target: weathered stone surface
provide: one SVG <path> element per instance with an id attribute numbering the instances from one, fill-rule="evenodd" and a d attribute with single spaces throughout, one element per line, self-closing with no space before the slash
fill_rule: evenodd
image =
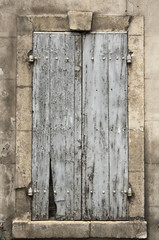
<path id="1" fill-rule="evenodd" d="M 145 124 L 145 162 L 148 163 L 159 163 L 159 130 L 159 121 L 146 121 Z"/>
<path id="2" fill-rule="evenodd" d="M 16 180 L 16 188 L 28 187 L 31 181 L 31 144 L 32 140 L 31 133 L 30 131 L 17 131 L 16 140 Z"/>
<path id="3" fill-rule="evenodd" d="M 58 14 L 60 15 L 45 16 L 45 15 L 33 17 L 32 18 L 33 27 L 34 31 L 69 31 L 69 29 L 68 16 L 64 14 Z"/>
<path id="4" fill-rule="evenodd" d="M 147 79 L 145 82 L 145 120 L 150 121 L 158 121 L 159 119 L 159 104 L 158 97 L 159 81 L 155 79 Z"/>
<path id="5" fill-rule="evenodd" d="M 158 67 L 159 63 L 159 55 L 157 51 L 155 50 L 159 48 L 159 36 L 147 36 L 149 37 L 145 37 L 145 78 L 157 80 L 158 79 L 159 69 Z"/>
<path id="6" fill-rule="evenodd" d="M 0 134 L 0 164 L 12 164 L 16 162 L 15 155 L 15 131 L 11 131 L 7 132 L 4 133 L 2 131 Z"/>
<path id="7" fill-rule="evenodd" d="M 12 218 L 14 216 L 14 212 L 15 194 L 14 187 L 15 165 L 13 164 L 9 165 L 0 164 L 0 181 L 1 185 L 0 190 L 0 222 L 3 221 L 4 221 L 8 218 Z"/>
<path id="8" fill-rule="evenodd" d="M 17 104 L 16 121 L 16 129 L 19 130 L 31 130 L 32 128 L 32 89 L 29 87 L 21 87 L 23 88 L 18 87 L 17 90 Z"/>
<path id="9" fill-rule="evenodd" d="M 32 49 L 24 49 L 22 50 L 18 50 L 17 55 L 17 86 L 31 86 L 32 84 L 32 78 L 33 68 L 33 64 L 28 63 L 28 59 L 29 51 Z"/>
<path id="10" fill-rule="evenodd" d="M 147 223 L 144 221 L 109 221 L 103 222 L 100 221 L 96 222 L 68 221 L 63 222 L 57 221 L 30 221 L 19 219 L 13 221 L 13 237 L 16 238 L 73 238 L 87 238 L 91 237 L 96 238 L 120 238 L 124 239 L 131 238 L 145 239 L 147 236 Z"/>
<path id="11" fill-rule="evenodd" d="M 15 238 L 30 238 L 28 239 L 37 238 L 88 238 L 89 236 L 89 227 L 90 223 L 89 222 L 69 221 L 62 221 L 64 222 L 56 221 L 30 221 L 14 220 L 13 223 L 13 227 L 12 231 L 14 239 Z"/>
<path id="12" fill-rule="evenodd" d="M 15 79 L 16 75 L 16 39 L 14 38 L 1 38 L 0 41 L 0 76 L 0 80 L 6 80 Z"/>
<path id="13" fill-rule="evenodd" d="M 15 130 L 15 81 L 10 80 L 6 81 L 7 80 L 3 80 L 1 81 L 0 82 L 0 120 L 0 132 L 7 133 L 8 133 Z"/>
<path id="14" fill-rule="evenodd" d="M 130 36 L 129 39 L 129 49 L 133 52 L 132 57 L 132 62 L 128 67 L 128 97 L 129 123 L 129 128 L 131 129 L 135 128 L 139 129 L 139 128 L 144 126 L 144 59 L 143 40 L 143 36 Z"/>
<path id="15" fill-rule="evenodd" d="M 97 222 L 91 222 L 91 224 L 90 237 L 104 238 L 106 237 L 111 238 L 134 238 L 143 239 L 147 238 L 147 225 L 145 221 L 129 221 L 110 222 L 112 221 L 104 222 L 99 221 Z"/>
<path id="16" fill-rule="evenodd" d="M 142 171 L 143 173 L 144 169 L 144 129 L 131 129 L 133 130 L 129 130 L 129 171 L 133 171 L 135 172 Z"/>
<path id="17" fill-rule="evenodd" d="M 146 164 L 145 167 L 146 185 L 146 206 L 159 206 L 159 190 L 158 186 L 159 178 L 159 164 Z"/>
<path id="18" fill-rule="evenodd" d="M 25 49 L 23 50 L 32 50 L 32 37 L 26 35 L 22 36 L 18 35 L 17 38 L 17 51 Z"/>
<path id="19" fill-rule="evenodd" d="M 144 20 L 143 16 L 135 16 L 137 17 L 132 17 L 130 23 L 128 31 L 129 36 L 132 35 L 139 35 L 143 36 L 144 34 Z"/>
<path id="20" fill-rule="evenodd" d="M 144 172 L 129 172 L 129 182 L 132 187 L 133 192 L 133 196 L 131 197 L 129 201 L 130 201 L 129 208 L 129 214 L 130 218 L 138 218 L 136 217 L 144 218 L 144 209 L 145 205 L 144 200 Z"/>
<path id="21" fill-rule="evenodd" d="M 32 22 L 31 21 L 31 17 L 29 16 L 18 16 L 17 19 L 17 32 L 19 36 L 28 35 L 30 35 L 31 36 L 33 28 Z"/>
<path id="22" fill-rule="evenodd" d="M 146 16 L 145 21 L 145 35 L 148 36 L 153 36 L 151 35 L 155 36 L 159 35 L 158 20 L 159 4 L 159 2 L 154 0 L 150 0 L 152 1 L 150 2 L 147 0 L 144 1 L 142 0 L 143 2 L 143 3 L 147 9 L 146 9 L 147 11 L 145 15 Z M 146 1 L 147 4 L 144 3 Z"/>
<path id="23" fill-rule="evenodd" d="M 20 188 L 18 189 L 17 187 L 15 195 L 16 196 L 15 205 L 15 209 L 16 209 L 15 213 L 15 217 L 17 217 L 24 220 L 31 220 L 31 215 L 30 211 L 31 207 L 31 199 L 28 195 L 27 197 L 27 188 Z"/>
<path id="24" fill-rule="evenodd" d="M 32 37 L 25 35 L 23 36 L 18 36 L 17 39 L 17 86 L 31 86 L 32 84 L 32 80 L 33 64 L 28 63 L 28 58 L 29 54 L 32 49 Z"/>
<path id="25" fill-rule="evenodd" d="M 129 21 L 130 17 L 128 16 L 111 16 L 102 14 L 98 15 L 99 14 L 94 14 L 93 16 L 92 27 L 92 31 L 96 31 L 98 32 L 103 31 L 112 32 L 122 32 L 127 30 L 129 25 Z"/>
<path id="26" fill-rule="evenodd" d="M 91 30 L 92 18 L 92 12 L 84 12 L 70 11 L 69 13 L 68 11 L 69 22 L 69 26 L 70 30 L 77 31 L 89 31 Z"/>
<path id="27" fill-rule="evenodd" d="M 151 207 L 148 206 L 146 209 L 146 212 L 148 224 L 148 239 L 158 240 L 159 232 L 159 206 Z"/>
<path id="28" fill-rule="evenodd" d="M 127 0 L 127 13 L 128 15 L 132 15 L 133 17 L 133 15 L 137 16 L 140 15 L 147 16 L 148 14 L 148 7 L 149 3 L 148 5 L 149 0 L 133 0 L 131 1 Z"/>

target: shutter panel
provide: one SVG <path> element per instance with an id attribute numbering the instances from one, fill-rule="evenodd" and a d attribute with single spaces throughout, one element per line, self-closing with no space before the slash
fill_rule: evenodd
<path id="1" fill-rule="evenodd" d="M 83 129 L 82 127 L 83 137 L 82 184 L 82 215 L 83 219 L 90 220 L 125 219 L 127 216 L 127 195 L 121 191 L 128 190 L 128 157 L 127 116 L 127 68 L 126 64 L 127 46 L 127 35 L 122 33 L 113 34 L 109 33 L 99 33 L 97 34 L 89 34 L 84 37 L 83 42 Z"/>
<path id="2" fill-rule="evenodd" d="M 65 33 L 51 34 L 51 53 L 50 76 L 51 85 L 50 86 L 50 95 L 51 111 L 50 115 L 51 125 L 51 159 L 54 194 L 56 206 L 57 206 L 56 219 L 62 220 L 66 219 L 75 220 L 81 219 L 81 36 L 77 34 Z"/>
<path id="3" fill-rule="evenodd" d="M 109 215 L 109 172 L 108 149 L 108 79 L 108 34 L 87 34 L 83 40 L 83 130 L 83 159 L 82 164 L 83 168 L 82 189 L 82 217 L 86 220 L 91 220 L 106 219 Z"/>
<path id="4" fill-rule="evenodd" d="M 115 34 L 109 34 L 109 51 L 111 59 L 109 62 L 109 144 L 110 166 L 110 219 L 126 219 L 128 215 L 127 208 L 127 195 L 123 192 L 128 190 L 128 138 L 127 134 L 128 126 L 127 118 L 128 120 L 127 97 L 127 66 L 126 62 L 127 50 L 127 34 L 119 33 Z"/>
<path id="5" fill-rule="evenodd" d="M 48 219 L 48 208 L 49 204 L 48 200 L 49 192 L 49 171 L 50 155 L 49 157 L 50 149 L 50 140 L 49 103 L 49 34 L 35 33 L 33 41 L 34 41 L 34 47 L 33 51 L 34 55 L 40 57 L 34 64 L 33 79 L 33 123 L 32 158 L 32 186 L 34 190 L 32 205 L 32 220 L 44 220 Z"/>

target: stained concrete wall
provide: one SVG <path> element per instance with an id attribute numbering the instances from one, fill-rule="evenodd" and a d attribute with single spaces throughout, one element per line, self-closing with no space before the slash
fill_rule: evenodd
<path id="1" fill-rule="evenodd" d="M 90 11 L 102 13 L 110 15 L 143 15 L 145 18 L 145 134 L 145 159 L 146 207 L 146 219 L 148 222 L 148 240 L 158 240 L 159 232 L 158 226 L 159 222 L 159 189 L 158 185 L 159 177 L 159 104 L 158 97 L 159 81 L 158 77 L 159 73 L 159 20 L 158 16 L 159 8 L 159 1 L 153 0 L 85 0 L 81 1 L 77 0 L 26 0 L 0 0 L 0 238 L 5 236 L 8 240 L 11 236 L 11 222 L 14 217 L 15 211 L 15 166 L 16 162 L 15 155 L 15 128 L 16 88 L 16 47 L 17 41 L 16 37 L 17 33 L 16 22 L 17 15 L 40 14 L 66 13 L 71 10 Z"/>

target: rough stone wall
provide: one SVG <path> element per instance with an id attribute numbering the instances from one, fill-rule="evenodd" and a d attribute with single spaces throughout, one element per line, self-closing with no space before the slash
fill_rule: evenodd
<path id="1" fill-rule="evenodd" d="M 17 15 L 38 14 L 42 14 L 65 13 L 71 10 L 89 11 L 98 12 L 110 15 L 141 15 L 145 16 L 145 134 L 145 170 L 146 192 L 146 219 L 148 222 L 148 240 L 158 240 L 159 231 L 158 227 L 159 221 L 159 190 L 158 186 L 159 176 L 159 152 L 158 148 L 159 142 L 159 104 L 158 97 L 159 79 L 158 81 L 159 69 L 158 65 L 159 63 L 159 20 L 158 16 L 159 6 L 159 1 L 153 0 L 85 0 L 81 1 L 77 0 L 26 0 L 0 0 L 0 238 L 5 237 L 9 239 L 11 235 L 11 221 L 14 217 L 15 207 L 15 193 L 14 189 L 15 185 L 15 166 L 16 162 L 15 155 L 15 115 L 16 101 L 15 97 L 16 89 L 16 45 L 17 41 L 16 36 L 16 21 Z"/>
<path id="2" fill-rule="evenodd" d="M 148 240 L 157 240 L 159 237 L 159 230 L 158 226 L 159 222 L 159 190 L 158 186 L 159 178 L 159 103 L 158 99 L 159 83 L 158 74 L 159 76 L 159 57 L 158 53 L 159 47 L 159 20 L 158 16 L 159 8 L 159 1 L 151 0 L 129 0 L 127 3 L 127 13 L 131 15 L 144 15 L 145 19 L 145 187 L 146 219 L 148 222 Z"/>

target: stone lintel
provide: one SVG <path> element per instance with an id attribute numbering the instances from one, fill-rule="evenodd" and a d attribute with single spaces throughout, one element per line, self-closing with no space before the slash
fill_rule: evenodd
<path id="1" fill-rule="evenodd" d="M 61 221 L 63 222 L 57 221 L 35 221 L 13 220 L 13 227 L 12 231 L 13 235 L 13 238 L 30 238 L 28 239 L 37 238 L 94 238 L 118 238 L 116 239 L 123 238 L 134 238 L 143 239 L 147 238 L 147 223 L 144 221 L 108 221 L 106 222 L 102 221 L 94 222 L 96 221 L 89 222 L 91 221 Z"/>

